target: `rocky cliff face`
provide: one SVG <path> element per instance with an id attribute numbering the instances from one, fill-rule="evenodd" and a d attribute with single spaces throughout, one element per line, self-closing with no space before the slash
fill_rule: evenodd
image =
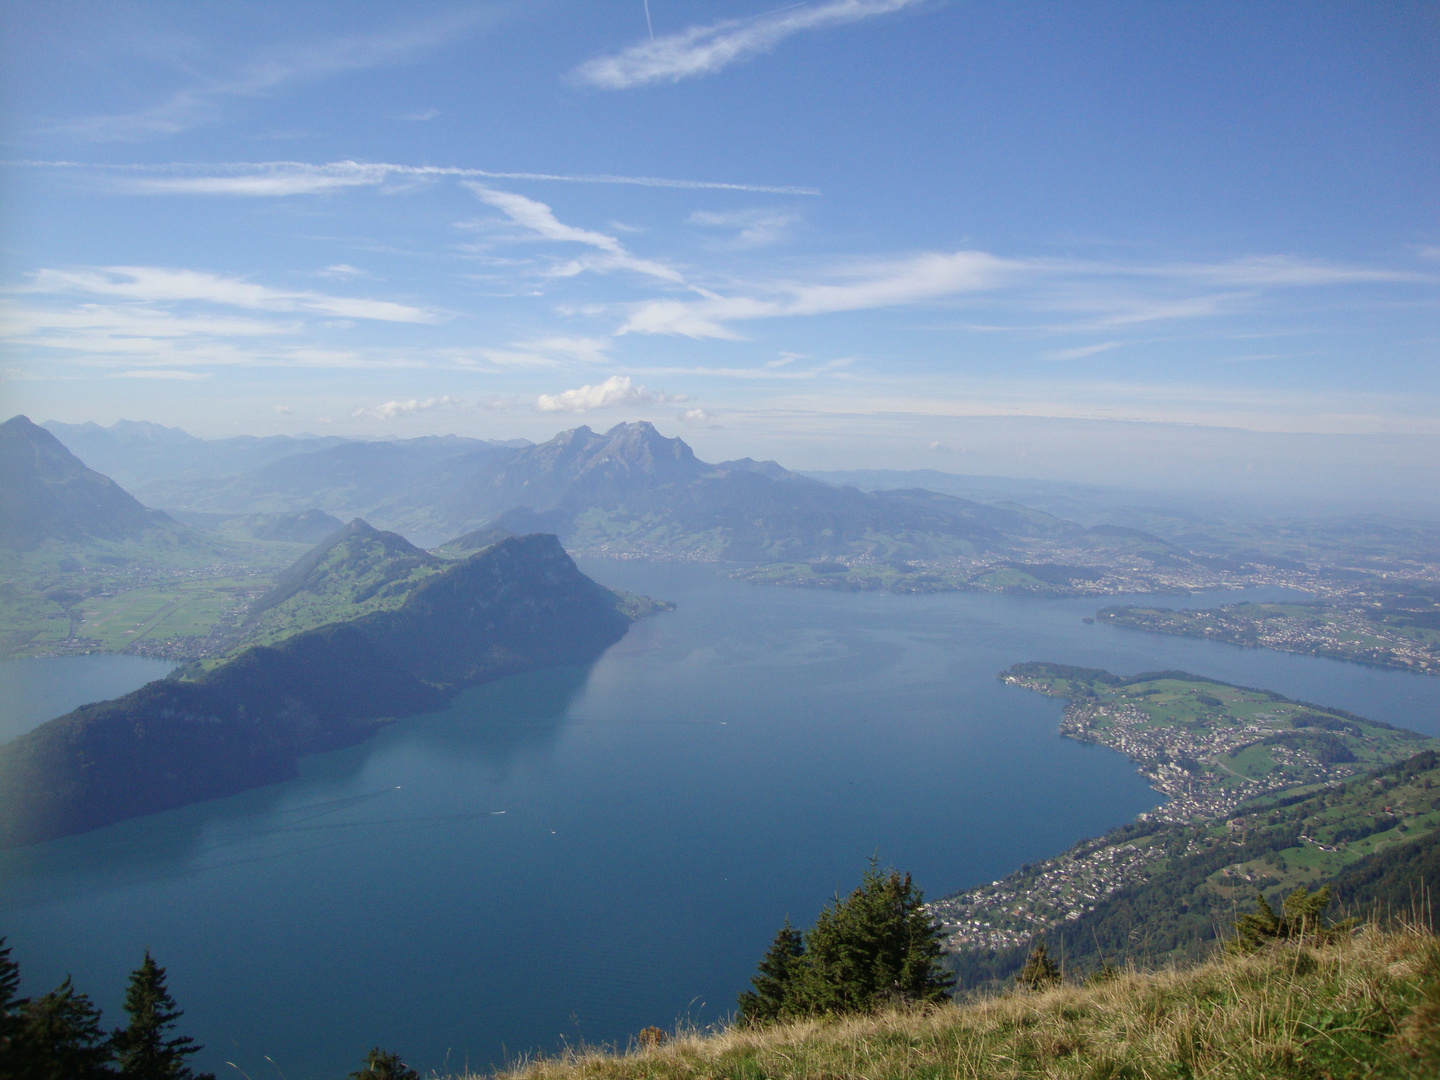
<path id="1" fill-rule="evenodd" d="M 254 647 L 194 681 L 160 680 L 118 699 L 81 707 L 0 748 L 0 847 L 29 844 L 289 778 L 300 756 L 359 742 L 387 720 L 436 708 L 464 687 L 527 670 L 591 662 L 625 634 L 630 622 L 617 597 L 582 574 L 552 535 L 529 535 L 504 540 L 424 581 L 400 607 L 298 633 L 273 646 Z"/>

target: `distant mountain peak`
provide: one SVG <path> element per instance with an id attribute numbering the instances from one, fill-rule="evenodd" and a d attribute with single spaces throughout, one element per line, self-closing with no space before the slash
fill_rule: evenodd
<path id="1" fill-rule="evenodd" d="M 150 528 L 175 525 L 166 514 L 148 510 L 115 482 L 88 467 L 47 430 L 35 424 L 22 414 L 0 424 L 0 546 L 26 551 L 49 539 L 79 540 L 89 538 L 116 540 L 137 538 Z"/>
<path id="2" fill-rule="evenodd" d="M 689 445 L 679 438 L 664 436 L 647 420 L 617 424 L 604 434 L 605 444 L 596 458 L 616 457 L 636 465 L 652 467 L 670 463 L 697 468 L 701 465 Z"/>

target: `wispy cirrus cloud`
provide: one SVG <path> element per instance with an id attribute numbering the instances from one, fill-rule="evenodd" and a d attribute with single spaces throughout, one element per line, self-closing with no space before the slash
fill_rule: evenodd
<path id="1" fill-rule="evenodd" d="M 585 270 L 604 272 L 616 269 L 626 269 L 676 284 L 684 284 L 684 278 L 678 271 L 660 262 L 634 256 L 614 236 L 561 223 L 547 204 L 512 192 L 500 191 L 468 180 L 465 185 L 480 200 L 505 214 L 511 221 L 547 240 L 584 245 L 602 252 L 603 256 L 571 260 L 551 271 L 556 276 L 571 276 Z"/>
<path id="2" fill-rule="evenodd" d="M 555 335 L 546 337 L 518 341 L 502 348 L 488 347 L 446 351 L 443 355 L 450 361 L 461 366 L 472 367 L 483 365 L 502 370 L 555 369 L 579 364 L 590 365 L 610 362 L 608 351 L 612 343 L 606 340 L 581 336 Z"/>
<path id="3" fill-rule="evenodd" d="M 967 292 L 993 290 L 1013 279 L 1026 264 L 978 251 L 960 251 L 951 253 L 924 253 L 906 258 L 858 263 L 832 271 L 832 281 L 778 283 L 770 286 L 768 297 L 712 296 L 693 301 L 666 299 L 646 302 L 635 307 L 618 333 L 673 334 L 695 338 L 736 338 L 740 335 L 725 324 L 736 321 L 791 316 L 817 315 L 900 306 Z"/>
<path id="4" fill-rule="evenodd" d="M 817 5 L 795 5 L 749 19 L 721 21 L 645 41 L 615 54 L 587 61 L 570 73 L 568 81 L 607 90 L 617 90 L 714 74 L 732 65 L 769 51 L 782 41 L 801 32 L 852 23 L 915 6 L 921 0 L 832 0 Z"/>
<path id="5" fill-rule="evenodd" d="M 812 281 L 756 281 L 741 295 L 704 294 L 700 299 L 659 298 L 634 304 L 617 334 L 665 334 L 698 338 L 741 339 L 733 324 L 753 320 L 883 309 L 984 293 L 1002 294 L 1003 302 L 1030 318 L 1046 317 L 1046 325 L 1029 327 L 1051 333 L 1086 332 L 1114 333 L 1126 327 L 1156 322 L 1201 319 L 1232 315 L 1255 306 L 1263 296 L 1274 291 L 1383 284 L 1440 285 L 1440 276 L 1382 267 L 1370 267 L 1285 256 L 1254 256 L 1210 263 L 1132 264 L 1043 258 L 1003 257 L 975 249 L 952 252 L 926 252 L 898 258 L 864 260 L 818 269 Z M 1056 312 L 1076 315 L 1074 321 L 1054 322 Z"/>
<path id="6" fill-rule="evenodd" d="M 1061 361 L 1081 359 L 1108 351 L 1120 346 L 1122 343 L 1118 341 L 1108 341 L 1071 348 L 1051 351 L 1044 354 L 1045 359 Z"/>
<path id="7" fill-rule="evenodd" d="M 224 59 L 208 56 L 175 56 L 174 63 L 185 71 L 220 71 L 224 73 L 194 79 L 157 103 L 129 112 L 94 115 L 51 124 L 51 129 L 95 141 L 138 141 L 171 136 L 220 119 L 228 101 L 271 95 L 292 84 L 300 84 L 340 74 L 404 63 L 498 14 L 495 8 L 468 8 L 405 27 L 368 35 L 351 35 L 307 45 L 285 45 L 262 50 L 226 70 Z"/>
<path id="8" fill-rule="evenodd" d="M 241 279 L 191 270 L 177 270 L 155 267 L 115 266 L 71 270 L 43 269 L 30 274 L 30 284 L 14 291 L 47 294 L 79 293 L 146 302 L 193 301 L 275 312 L 308 312 L 338 317 L 402 323 L 437 323 L 443 317 L 436 311 L 391 301 L 337 296 L 313 292 L 276 289 Z"/>
<path id="9" fill-rule="evenodd" d="M 706 190 L 818 197 L 822 191 L 813 187 L 612 174 L 562 174 L 516 171 L 500 171 L 454 166 L 417 166 L 380 162 L 339 161 L 319 164 L 290 161 L 214 163 L 126 164 L 95 164 L 82 162 L 25 160 L 4 163 L 14 167 L 68 171 L 106 178 L 121 190 L 137 194 L 254 197 L 279 197 L 328 194 L 343 190 L 440 179 L 511 180 L 648 187 L 700 191 Z"/>
<path id="10" fill-rule="evenodd" d="M 734 236 L 726 246 L 739 249 L 757 248 L 774 244 L 783 238 L 789 228 L 799 220 L 799 216 L 791 213 L 761 209 L 719 212 L 700 210 L 692 212 L 688 220 L 693 224 L 716 229 L 733 230 Z"/>
<path id="11" fill-rule="evenodd" d="M 115 377 L 135 379 L 155 379 L 179 381 L 194 381 L 214 377 L 212 372 L 196 372 L 178 369 L 155 368 L 125 371 L 117 373 Z"/>

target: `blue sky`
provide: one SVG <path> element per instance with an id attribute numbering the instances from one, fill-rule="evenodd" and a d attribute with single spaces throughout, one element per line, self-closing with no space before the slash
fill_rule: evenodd
<path id="1" fill-rule="evenodd" d="M 665 0 L 436 4 L 10 3 L 3 26 L 3 410 L 65 420 L 153 419 L 207 435 L 306 431 L 406 436 L 438 432 L 543 438 L 564 427 L 646 417 L 719 456 L 759 451 L 810 466 L 920 465 L 963 471 L 977 418 L 1024 416 L 1387 436 L 1440 434 L 1437 304 L 1440 299 L 1440 6 L 1433 4 L 977 4 L 940 0 L 822 0 L 796 5 Z"/>

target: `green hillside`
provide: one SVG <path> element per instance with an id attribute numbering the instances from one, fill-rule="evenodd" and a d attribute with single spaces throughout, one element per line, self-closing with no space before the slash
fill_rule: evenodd
<path id="1" fill-rule="evenodd" d="M 454 564 L 415 547 L 396 533 L 377 531 L 358 518 L 307 553 L 275 577 L 274 584 L 249 606 L 247 619 L 237 639 L 236 646 L 275 642 L 296 633 L 333 622 L 350 620 L 372 612 L 398 609 L 423 582 Z"/>
<path id="2" fill-rule="evenodd" d="M 18 416 L 0 425 L 0 657 L 119 651 L 175 658 L 205 656 L 221 651 L 249 603 L 267 590 L 271 575 L 303 553 L 306 546 L 289 540 L 285 521 L 267 523 L 278 528 L 273 540 L 214 535 L 178 522 L 161 512 L 147 509 L 111 480 L 85 466 L 49 432 Z"/>
<path id="3" fill-rule="evenodd" d="M 1061 733 L 1125 752 L 1168 801 L 1141 819 L 997 881 L 937 900 L 930 907 L 947 927 L 951 966 L 972 986 L 1004 978 L 1021 966 L 1034 939 L 1042 936 L 1080 968 L 1127 959 L 1195 958 L 1204 954 L 1218 933 L 1260 891 L 1274 893 L 1331 883 L 1339 900 L 1353 908 L 1405 909 L 1426 889 L 1440 888 L 1440 741 L 1338 710 L 1179 672 L 1148 673 L 1125 679 L 1101 670 L 1027 662 L 1000 675 L 1012 685 L 1068 699 Z"/>

